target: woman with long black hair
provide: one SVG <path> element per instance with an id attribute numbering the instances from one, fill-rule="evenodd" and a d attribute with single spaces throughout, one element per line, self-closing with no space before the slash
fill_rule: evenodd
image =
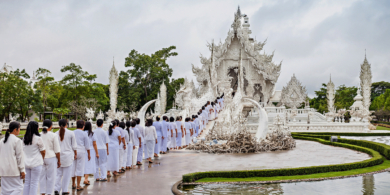
<path id="1" fill-rule="evenodd" d="M 51 194 L 53 191 L 56 178 L 57 168 L 61 167 L 60 156 L 60 147 L 58 137 L 56 134 L 51 131 L 53 124 L 51 120 L 47 119 L 43 121 L 41 137 L 44 144 L 46 152 L 44 160 L 40 177 L 40 193 L 43 195 L 47 194 Z"/>
<path id="2" fill-rule="evenodd" d="M 97 137 L 92 130 L 92 126 L 91 122 L 86 121 L 85 124 L 84 131 L 87 132 L 88 137 L 90 146 L 90 155 L 91 157 L 89 161 L 85 161 L 84 174 L 84 184 L 86 185 L 90 185 L 90 183 L 88 179 L 90 173 L 91 174 L 95 174 L 96 170 L 96 166 L 95 159 L 98 158 L 99 158 L 99 155 L 97 147 Z M 86 153 L 85 158 L 86 159 L 88 159 L 88 153 Z"/>
<path id="3" fill-rule="evenodd" d="M 9 124 L 9 127 L 6 132 L 5 137 L 0 140 L 0 157 L 1 161 L 0 165 L 1 187 L 1 194 L 18 195 L 22 194 L 23 186 L 23 180 L 25 177 L 25 163 L 23 149 L 23 144 L 22 140 L 17 137 L 20 132 L 20 123 L 15 121 Z"/>
<path id="4" fill-rule="evenodd" d="M 118 126 L 117 125 L 115 121 L 112 121 L 109 126 L 108 135 L 110 141 L 109 144 L 109 151 L 107 167 L 107 176 L 110 177 L 111 177 L 111 173 L 109 172 L 113 172 L 113 175 L 117 177 L 120 166 L 119 168 L 119 148 L 121 141 L 121 135 L 119 131 L 118 131 L 114 129 Z"/>
<path id="5" fill-rule="evenodd" d="M 26 177 L 23 191 L 23 195 L 36 195 L 38 190 L 38 186 L 44 158 L 45 158 L 45 147 L 43 141 L 40 136 L 39 131 L 39 126 L 38 122 L 34 121 L 29 121 L 23 140 L 24 144 L 24 148 L 23 148 L 25 156 Z"/>
<path id="6" fill-rule="evenodd" d="M 133 150 L 135 149 L 134 142 L 135 144 L 135 139 L 134 132 L 133 128 L 131 126 L 132 122 L 128 121 L 126 123 L 126 129 L 129 135 L 127 146 L 127 159 L 125 160 L 126 164 L 125 163 L 126 169 L 131 169 L 132 167 Z M 134 128 L 135 126 L 135 122 L 133 122 L 134 124 Z"/>
<path id="7" fill-rule="evenodd" d="M 62 191 L 62 194 L 69 194 L 68 188 L 72 174 L 73 161 L 77 158 L 77 144 L 74 132 L 67 129 L 68 125 L 66 119 L 60 119 L 58 123 L 60 127 L 60 130 L 56 132 L 60 145 L 60 150 L 61 150 L 60 154 L 61 166 L 57 170 L 57 175 L 55 187 L 55 194 L 59 194 L 60 191 Z"/>

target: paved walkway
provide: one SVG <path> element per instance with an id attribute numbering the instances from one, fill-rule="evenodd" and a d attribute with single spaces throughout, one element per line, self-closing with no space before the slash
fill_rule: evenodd
<path id="1" fill-rule="evenodd" d="M 135 169 L 129 171 L 115 178 L 110 178 L 108 182 L 93 182 L 92 176 L 90 179 L 92 185 L 85 187 L 85 190 L 80 192 L 71 191 L 71 194 L 115 194 L 120 195 L 125 194 L 160 195 L 171 194 L 171 187 L 175 182 L 180 180 L 182 175 L 187 173 L 199 171 L 222 170 L 239 170 L 258 169 L 281 168 L 310 166 L 334 164 L 353 162 L 368 159 L 368 155 L 343 148 L 334 147 L 320 144 L 316 142 L 297 140 L 297 148 L 288 151 L 268 152 L 256 154 L 211 154 L 199 153 L 192 151 L 174 151 L 162 156 L 152 164 L 146 164 Z"/>

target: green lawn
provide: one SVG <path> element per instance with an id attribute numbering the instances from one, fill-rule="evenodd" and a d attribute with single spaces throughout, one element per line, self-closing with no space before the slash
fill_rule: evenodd
<path id="1" fill-rule="evenodd" d="M 377 125 L 376 130 L 390 130 L 390 128 L 379 126 L 378 127 Z"/>
<path id="2" fill-rule="evenodd" d="M 244 182 L 261 181 L 265 181 L 286 180 L 307 179 L 320 178 L 333 177 L 354 175 L 372 172 L 379 171 L 385 169 L 390 168 L 390 160 L 385 160 L 382 164 L 371 167 L 346 171 L 338 172 L 332 172 L 315 174 L 307 175 L 285 176 L 271 177 L 261 177 L 239 178 L 205 178 L 195 181 L 198 182 Z"/>

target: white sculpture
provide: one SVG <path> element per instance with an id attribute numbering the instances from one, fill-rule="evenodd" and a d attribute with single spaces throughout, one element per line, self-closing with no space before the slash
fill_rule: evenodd
<path id="1" fill-rule="evenodd" d="M 11 65 L 7 65 L 5 62 L 3 66 L 0 70 L 0 74 L 2 72 L 8 73 L 9 74 L 12 70 L 13 72 L 13 67 Z"/>
<path id="2" fill-rule="evenodd" d="M 114 112 L 115 112 L 117 107 L 118 85 L 118 72 L 115 67 L 114 63 L 113 61 L 113 65 L 110 71 L 109 81 L 110 83 L 110 88 L 109 86 L 110 94 L 110 109 Z"/>
<path id="3" fill-rule="evenodd" d="M 138 117 L 140 120 L 140 124 L 141 126 L 145 126 L 145 120 L 146 112 L 149 106 L 157 101 L 157 99 L 153 99 L 155 100 L 152 100 L 148 102 L 140 109 L 138 113 Z"/>
<path id="4" fill-rule="evenodd" d="M 88 118 L 90 122 L 92 118 L 93 120 L 95 111 L 91 108 L 86 108 L 87 113 L 86 114 L 87 120 Z"/>
<path id="5" fill-rule="evenodd" d="M 335 94 L 335 86 L 331 79 L 331 77 L 327 85 L 327 100 L 328 110 L 329 112 L 333 112 L 335 110 L 334 106 Z"/>
<path id="6" fill-rule="evenodd" d="M 306 102 L 306 99 L 307 95 L 305 87 L 302 86 L 302 85 L 295 76 L 295 74 L 294 74 L 289 82 L 286 87 L 283 87 L 282 92 L 281 98 L 281 102 L 286 106 L 292 108 L 298 108 L 300 107 L 302 103 Z"/>
<path id="7" fill-rule="evenodd" d="M 366 56 L 365 57 L 363 64 L 361 64 L 360 81 L 361 88 L 362 92 L 363 100 L 363 105 L 366 110 L 369 110 L 369 108 L 371 104 L 371 89 L 372 81 L 371 66 L 368 62 Z"/>

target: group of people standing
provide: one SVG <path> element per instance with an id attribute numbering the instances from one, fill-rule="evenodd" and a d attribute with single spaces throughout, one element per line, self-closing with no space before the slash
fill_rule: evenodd
<path id="1" fill-rule="evenodd" d="M 142 160 L 145 159 L 153 164 L 152 157 L 157 157 L 161 154 L 166 154 L 168 150 L 182 149 L 191 144 L 195 137 L 202 133 L 208 122 L 218 117 L 218 113 L 223 107 L 223 95 L 213 102 L 208 102 L 199 110 L 198 115 L 193 115 L 184 119 L 180 116 L 175 117 L 156 117 L 156 122 L 149 118 L 145 122 L 145 127 L 141 125 L 139 117 L 125 123 L 118 120 L 111 121 L 108 126 L 108 131 L 103 130 L 104 121 L 100 118 L 96 122 L 97 128 L 92 131 L 92 123 L 81 120 L 76 122 L 77 129 L 73 131 L 68 130 L 68 121 L 64 119 L 59 120 L 58 124 L 60 128 L 58 132 L 52 133 L 53 122 L 47 119 L 43 123 L 42 131 L 40 134 L 38 122 L 34 121 L 29 122 L 23 139 L 18 138 L 20 131 L 20 123 L 15 121 L 10 123 L 4 138 L 0 140 L 0 165 L 1 187 L 1 195 L 20 195 L 23 190 L 23 195 L 37 195 L 39 185 L 40 194 L 63 194 L 70 194 L 68 189 L 71 179 L 73 190 L 82 191 L 81 181 L 84 176 L 83 185 L 89 185 L 88 175 L 93 174 L 97 182 L 107 181 L 107 177 L 116 176 L 138 165 L 142 165 Z"/>

